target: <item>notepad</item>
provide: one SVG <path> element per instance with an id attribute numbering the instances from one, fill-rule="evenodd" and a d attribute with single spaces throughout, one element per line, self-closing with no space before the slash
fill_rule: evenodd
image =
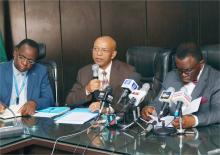
<path id="1" fill-rule="evenodd" d="M 3 119 L 7 119 L 15 117 L 14 116 L 12 112 L 9 110 L 7 109 L 3 112 L 5 113 L 0 114 L 0 118 Z M 22 113 L 18 112 L 21 107 L 20 107 L 16 105 L 11 105 L 9 108 L 13 111 L 16 117 L 20 117 L 22 115 L 20 114 Z"/>
<path id="2" fill-rule="evenodd" d="M 90 112 L 88 108 L 76 108 L 59 117 L 55 119 L 55 123 L 72 124 L 83 124 L 88 121 L 98 116 L 98 113 L 94 113 Z"/>
<path id="3" fill-rule="evenodd" d="M 37 111 L 33 116 L 38 117 L 47 117 L 49 118 L 64 114 L 65 113 L 71 109 L 68 107 L 48 107 L 48 108 Z"/>

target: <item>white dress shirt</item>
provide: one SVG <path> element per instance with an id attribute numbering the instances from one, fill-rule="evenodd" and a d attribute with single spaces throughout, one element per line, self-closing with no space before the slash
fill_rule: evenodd
<path id="1" fill-rule="evenodd" d="M 196 85 L 192 82 L 185 84 L 182 88 L 184 87 L 185 89 L 183 90 L 186 90 L 187 95 L 191 96 L 192 93 Z M 203 65 L 197 77 L 197 81 L 199 81 L 199 79 L 204 68 L 204 65 Z M 193 127 L 196 127 L 198 124 L 198 117 L 194 115 L 192 115 L 195 119 L 196 122 L 195 123 Z"/>
<path id="2" fill-rule="evenodd" d="M 10 101 L 10 106 L 22 107 L 27 101 L 27 82 L 28 80 L 27 75 L 27 71 L 25 72 L 21 72 L 15 68 L 17 67 L 14 66 L 14 62 L 12 63 L 13 65 L 13 72 L 14 76 L 12 85 L 12 91 Z M 16 98 L 17 97 L 15 85 L 15 80 L 14 78 L 16 78 L 18 86 L 18 90 L 21 91 L 19 95 L 19 102 L 20 103 L 16 104 Z M 24 80 L 24 86 L 22 90 L 20 90 L 22 86 L 23 82 Z"/>

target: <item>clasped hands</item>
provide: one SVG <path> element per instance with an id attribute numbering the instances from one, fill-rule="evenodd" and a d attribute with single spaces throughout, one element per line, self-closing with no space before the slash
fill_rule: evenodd
<path id="1" fill-rule="evenodd" d="M 141 112 L 141 114 L 142 118 L 148 121 L 152 118 L 150 116 L 154 114 L 155 112 L 156 114 L 156 111 L 154 107 L 152 106 L 147 106 L 143 108 Z M 195 124 L 195 118 L 191 115 L 186 115 L 182 116 L 182 127 L 185 128 L 192 128 Z M 179 123 L 179 118 L 177 118 L 172 121 L 172 125 L 176 128 L 179 128 L 180 124 Z"/>

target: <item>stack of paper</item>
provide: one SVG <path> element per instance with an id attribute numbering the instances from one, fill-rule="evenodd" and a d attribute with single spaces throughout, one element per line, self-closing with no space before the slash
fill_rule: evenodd
<path id="1" fill-rule="evenodd" d="M 7 109 L 3 112 L 5 113 L 0 114 L 0 118 L 3 119 L 7 119 L 15 117 L 14 116 L 12 112 L 9 110 Z M 16 117 L 17 117 L 21 116 L 21 112 L 20 114 L 19 109 L 22 108 L 16 105 L 11 105 L 9 108 L 13 111 Z"/>
<path id="2" fill-rule="evenodd" d="M 83 124 L 88 121 L 98 116 L 98 113 L 94 113 L 90 112 L 88 108 L 76 108 L 68 112 L 62 116 L 59 117 L 55 119 L 56 124 L 57 123 L 72 124 Z"/>
<path id="3" fill-rule="evenodd" d="M 68 107 L 51 107 L 37 111 L 37 113 L 36 113 L 32 116 L 39 117 L 49 117 L 49 118 L 64 114 L 66 112 L 70 110 L 70 108 Z"/>

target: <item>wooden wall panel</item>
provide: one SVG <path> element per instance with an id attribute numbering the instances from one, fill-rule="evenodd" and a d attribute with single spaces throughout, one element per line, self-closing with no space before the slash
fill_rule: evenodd
<path id="1" fill-rule="evenodd" d="M 184 41 L 191 40 L 197 41 L 198 33 L 198 2 L 178 1 L 147 1 L 147 31 L 149 43 L 150 46 L 169 47 L 174 47 L 178 45 L 182 42 Z"/>
<path id="2" fill-rule="evenodd" d="M 12 17 L 10 19 L 11 23 L 11 27 L 13 42 L 14 46 L 16 45 L 22 40 L 26 38 L 25 25 L 25 20 L 24 5 L 23 0 L 19 0 L 15 1 L 9 1 L 10 16 Z"/>
<path id="3" fill-rule="evenodd" d="M 3 33 L 4 31 L 4 19 L 3 16 L 4 18 L 3 7 L 3 1 L 0 1 L 0 32 Z"/>
<path id="4" fill-rule="evenodd" d="M 79 68 L 87 64 L 92 62 L 91 51 L 92 46 L 93 48 L 93 42 L 96 37 L 100 35 L 100 26 L 99 5 L 99 1 L 61 1 L 61 17 L 63 49 L 63 56 L 64 86 L 64 94 L 67 95 L 68 91 L 72 86 L 75 81 Z"/>
<path id="5" fill-rule="evenodd" d="M 125 61 L 125 55 L 126 51 L 129 47 L 136 46 L 141 46 L 145 45 L 146 41 L 146 19 L 145 2 L 143 1 L 101 1 L 101 8 L 102 34 L 105 35 L 110 35 L 114 38 L 116 39 L 118 47 L 117 50 L 118 50 L 118 54 L 117 58 L 121 60 Z"/>
<path id="6" fill-rule="evenodd" d="M 58 66 L 58 73 L 59 95 L 62 99 L 63 82 L 62 81 L 62 59 L 61 42 L 60 21 L 59 1 L 42 1 L 39 0 L 35 1 L 25 1 L 26 10 L 26 19 L 27 33 L 27 37 L 37 41 L 37 42 L 41 42 L 46 44 L 47 50 L 46 58 L 44 59 L 51 60 L 55 60 Z"/>
<path id="7" fill-rule="evenodd" d="M 201 1 L 200 4 L 200 41 L 201 45 L 213 44 L 220 43 L 220 1 Z"/>

